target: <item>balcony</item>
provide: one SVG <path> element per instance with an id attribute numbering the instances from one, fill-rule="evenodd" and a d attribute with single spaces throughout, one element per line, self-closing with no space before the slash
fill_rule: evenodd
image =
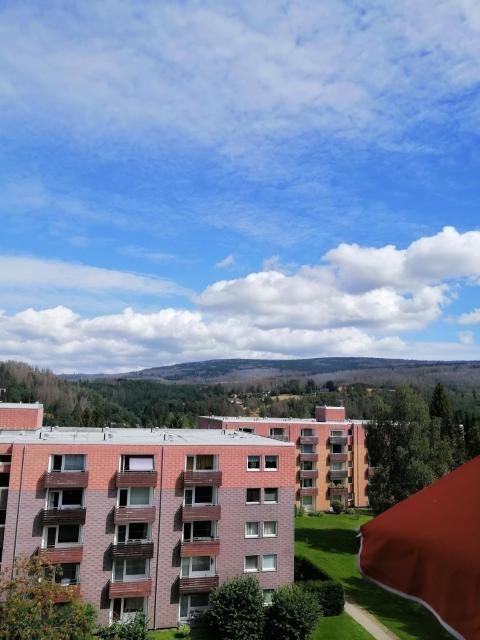
<path id="1" fill-rule="evenodd" d="M 346 496 L 348 493 L 348 488 L 346 487 L 339 486 L 335 487 L 329 487 L 329 492 L 330 496 Z"/>
<path id="2" fill-rule="evenodd" d="M 72 598 L 76 598 L 80 597 L 80 584 L 73 584 L 71 585 L 66 585 L 61 587 L 61 592 L 60 590 L 54 598 L 54 603 L 62 603 L 69 602 Z"/>
<path id="3" fill-rule="evenodd" d="M 184 506 L 182 509 L 182 522 L 202 521 L 220 520 L 221 514 L 221 509 L 220 505 L 206 505 L 202 506 Z"/>
<path id="4" fill-rule="evenodd" d="M 318 470 L 300 470 L 299 475 L 300 479 L 314 479 L 318 478 Z"/>
<path id="5" fill-rule="evenodd" d="M 367 470 L 367 478 L 370 479 L 374 476 L 376 470 L 375 467 L 368 467 Z"/>
<path id="6" fill-rule="evenodd" d="M 317 436 L 300 436 L 299 441 L 299 445 L 306 444 L 310 444 L 317 445 L 319 440 Z"/>
<path id="7" fill-rule="evenodd" d="M 334 470 L 330 469 L 329 472 L 329 476 L 331 480 L 339 480 L 344 479 L 348 477 L 348 470 L 346 469 L 338 470 Z"/>
<path id="8" fill-rule="evenodd" d="M 157 484 L 157 480 L 158 476 L 157 471 L 118 471 L 116 474 L 116 488 L 141 487 L 155 487 Z"/>
<path id="9" fill-rule="evenodd" d="M 317 462 L 318 460 L 318 454 L 314 453 L 301 453 L 300 452 L 299 457 L 300 462 Z"/>
<path id="10" fill-rule="evenodd" d="M 57 472 L 47 472 L 44 476 L 44 488 L 86 488 L 88 485 L 88 471 L 75 471 L 65 472 L 59 471 Z"/>
<path id="11" fill-rule="evenodd" d="M 348 454 L 346 453 L 330 453 L 329 456 L 329 462 L 332 463 L 346 463 L 348 459 Z"/>
<path id="12" fill-rule="evenodd" d="M 131 507 L 116 507 L 114 511 L 114 524 L 140 523 L 151 523 L 155 521 L 156 512 L 156 508 L 153 506 Z"/>
<path id="13" fill-rule="evenodd" d="M 184 542 L 181 543 L 180 554 L 181 557 L 203 556 L 218 556 L 220 549 L 220 541 L 217 539 L 211 539 L 209 540 L 196 540 Z"/>
<path id="14" fill-rule="evenodd" d="M 222 471 L 212 471 L 183 471 L 183 479 L 184 487 L 203 486 L 221 486 L 222 482 Z"/>
<path id="15" fill-rule="evenodd" d="M 38 551 L 38 555 L 47 560 L 53 564 L 72 563 L 81 563 L 83 556 L 83 545 L 75 545 L 77 546 L 63 547 L 39 548 Z"/>
<path id="16" fill-rule="evenodd" d="M 318 494 L 318 488 L 314 487 L 311 487 L 307 488 L 300 488 L 299 491 L 299 495 L 300 497 L 313 496 L 317 496 Z"/>
<path id="17" fill-rule="evenodd" d="M 69 509 L 65 508 L 61 509 L 56 508 L 48 509 L 42 509 L 40 513 L 40 522 L 42 526 L 53 525 L 84 525 L 86 520 L 86 509 L 81 507 Z"/>
<path id="18" fill-rule="evenodd" d="M 276 440 L 284 442 L 289 442 L 289 437 L 286 435 L 270 435 L 267 437 L 269 437 Z"/>
<path id="19" fill-rule="evenodd" d="M 330 436 L 329 439 L 329 443 L 333 445 L 347 445 L 348 441 L 348 437 L 349 436 L 346 435 L 342 436 Z"/>
<path id="20" fill-rule="evenodd" d="M 154 552 L 153 542 L 140 542 L 132 541 L 132 542 L 113 544 L 111 547 L 111 555 L 113 559 L 127 559 L 142 558 L 149 559 L 153 558 Z"/>
<path id="21" fill-rule="evenodd" d="M 128 597 L 147 597 L 151 595 L 152 587 L 152 583 L 151 579 L 147 579 L 143 580 L 126 582 L 109 582 L 109 599 Z"/>
<path id="22" fill-rule="evenodd" d="M 203 593 L 208 592 L 219 586 L 219 578 L 216 574 L 215 576 L 200 577 L 184 578 L 180 578 L 179 586 L 179 590 L 181 594 Z"/>

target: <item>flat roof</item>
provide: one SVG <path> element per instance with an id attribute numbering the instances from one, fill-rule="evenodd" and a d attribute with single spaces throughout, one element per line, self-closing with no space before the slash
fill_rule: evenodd
<path id="1" fill-rule="evenodd" d="M 9 409 L 36 409 L 43 408 L 43 404 L 38 402 L 34 403 L 12 403 L 0 402 L 0 409 L 4 408 Z"/>
<path id="2" fill-rule="evenodd" d="M 258 423 L 296 423 L 317 425 L 338 424 L 342 425 L 349 424 L 362 424 L 368 422 L 367 420 L 350 419 L 346 418 L 345 420 L 333 420 L 319 421 L 314 418 L 285 418 L 242 416 L 221 416 L 211 415 L 209 416 L 199 416 L 200 418 L 241 423 L 253 422 Z"/>
<path id="3" fill-rule="evenodd" d="M 205 429 L 155 429 L 117 428 L 96 429 L 92 428 L 69 428 L 62 427 L 56 428 L 45 427 L 34 430 L 0 430 L 0 443 L 24 444 L 91 444 L 158 445 L 230 446 L 234 445 L 279 447 L 294 446 L 294 444 L 252 434 L 233 430 Z"/>

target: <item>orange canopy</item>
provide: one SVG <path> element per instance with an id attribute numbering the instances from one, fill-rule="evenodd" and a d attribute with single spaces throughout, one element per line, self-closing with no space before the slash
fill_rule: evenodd
<path id="1" fill-rule="evenodd" d="M 361 527 L 361 546 L 358 559 L 360 571 L 381 586 L 413 600 L 420 602 L 432 611 L 447 630 L 456 638 L 467 640 L 480 640 L 480 455 L 434 483 L 391 508 Z"/>

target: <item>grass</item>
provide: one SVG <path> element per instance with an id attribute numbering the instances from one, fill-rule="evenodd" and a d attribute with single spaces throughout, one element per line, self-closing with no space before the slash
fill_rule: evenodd
<path id="1" fill-rule="evenodd" d="M 169 629 L 171 630 L 159 631 L 151 631 L 149 634 L 149 640 L 176 640 L 179 638 L 176 634 L 177 630 L 175 629 Z M 191 640 L 207 640 L 207 632 L 203 630 L 192 629 L 191 636 L 190 635 Z"/>
<path id="2" fill-rule="evenodd" d="M 324 617 L 320 619 L 310 637 L 309 640 L 327 640 L 331 639 L 346 640 L 373 640 L 373 637 L 361 626 L 346 613 L 342 613 L 340 616 Z"/>
<path id="3" fill-rule="evenodd" d="M 345 589 L 346 597 L 371 613 L 402 640 L 445 640 L 451 637 L 438 623 L 434 617 L 422 606 L 389 593 L 363 578 L 357 569 L 356 558 L 358 547 L 356 532 L 359 526 L 370 519 L 369 515 L 323 514 L 317 517 L 296 517 L 296 536 L 295 553 L 309 558 L 316 565 L 332 577 L 341 581 Z M 331 635 L 332 638 L 342 638 L 342 635 Z"/>

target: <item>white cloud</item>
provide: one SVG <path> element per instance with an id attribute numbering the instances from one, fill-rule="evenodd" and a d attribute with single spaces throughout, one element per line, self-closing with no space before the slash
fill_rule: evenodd
<path id="1" fill-rule="evenodd" d="M 455 320 L 460 324 L 467 325 L 471 325 L 480 324 L 480 307 L 470 312 L 462 314 Z"/>
<path id="2" fill-rule="evenodd" d="M 441 0 L 423 3 L 406 0 L 382 4 L 368 2 L 360 9 L 355 3 L 337 2 L 248 5 L 237 3 L 166 3 L 111 0 L 103 3 L 76 2 L 52 5 L 46 13 L 35 3 L 10 3 L 3 8 L 0 29 L 3 53 L 0 69 L 0 105 L 9 117 L 31 117 L 50 126 L 66 125 L 80 135 L 91 137 L 112 133 L 142 138 L 146 130 L 166 136 L 177 130 L 202 144 L 220 144 L 226 152 L 245 153 L 261 143 L 269 145 L 272 137 L 313 130 L 350 138 L 394 142 L 402 132 L 417 123 L 444 119 L 448 96 L 467 94 L 480 80 L 479 9 L 471 0 L 446 3 Z M 478 110 L 471 98 L 465 108 L 464 126 L 478 127 Z"/>
<path id="3" fill-rule="evenodd" d="M 467 345 L 471 345 L 474 344 L 474 333 L 471 331 L 461 331 L 457 334 L 459 340 L 461 344 Z"/>
<path id="4" fill-rule="evenodd" d="M 225 268 L 232 267 L 235 263 L 235 258 L 233 254 L 229 254 L 223 259 L 216 263 L 215 266 L 218 268 Z"/>

